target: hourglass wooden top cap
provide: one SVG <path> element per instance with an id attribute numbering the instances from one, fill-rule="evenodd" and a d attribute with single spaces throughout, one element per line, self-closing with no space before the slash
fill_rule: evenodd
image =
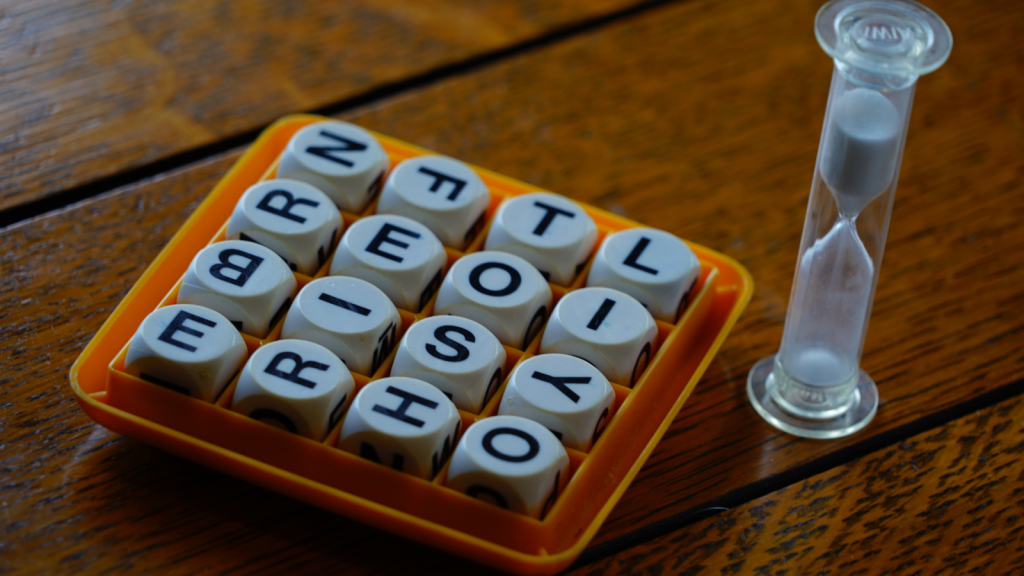
<path id="1" fill-rule="evenodd" d="M 822 6 L 816 17 L 815 34 L 824 51 L 838 61 L 860 69 L 879 74 L 898 76 L 918 76 L 934 71 L 946 61 L 952 48 L 952 35 L 944 21 L 930 9 L 912 0 L 900 0 L 885 2 L 858 0 L 834 0 Z"/>

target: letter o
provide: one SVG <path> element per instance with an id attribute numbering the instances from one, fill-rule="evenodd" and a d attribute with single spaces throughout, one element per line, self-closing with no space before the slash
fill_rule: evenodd
<path id="1" fill-rule="evenodd" d="M 509 462 L 517 463 L 529 461 L 539 454 L 540 448 L 539 442 L 532 436 L 526 432 L 521 430 L 509 427 L 496 428 L 486 433 L 482 441 L 482 445 L 485 451 L 492 456 L 501 460 Z M 493 442 L 496 437 L 505 434 L 509 434 L 517 437 L 527 442 L 528 448 L 527 452 L 521 455 L 509 455 L 498 451 Z"/>
<path id="2" fill-rule="evenodd" d="M 520 287 L 522 280 L 520 273 L 513 267 L 503 263 L 495 262 L 488 262 L 476 266 L 471 272 L 469 276 L 470 285 L 479 292 L 486 295 L 499 297 L 509 295 L 513 293 Z M 492 268 L 500 269 L 509 274 L 509 280 L 507 286 L 498 290 L 494 290 L 484 287 L 480 280 L 483 273 Z"/>

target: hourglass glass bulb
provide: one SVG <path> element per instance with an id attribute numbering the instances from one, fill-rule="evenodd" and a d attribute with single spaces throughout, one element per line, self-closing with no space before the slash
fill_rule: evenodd
<path id="1" fill-rule="evenodd" d="M 855 88 L 844 93 L 835 104 L 826 133 L 822 167 L 822 176 L 835 198 L 840 212 L 843 216 L 852 218 L 861 212 L 865 206 L 884 192 L 892 182 L 899 154 L 899 146 L 903 127 L 899 113 L 894 105 L 882 94 L 866 88 Z"/>

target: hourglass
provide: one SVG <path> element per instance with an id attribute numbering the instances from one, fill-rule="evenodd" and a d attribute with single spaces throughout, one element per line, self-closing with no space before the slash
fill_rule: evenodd
<path id="1" fill-rule="evenodd" d="M 748 376 L 748 396 L 755 410 L 772 425 L 794 435 L 815 438 L 834 438 L 852 434 L 867 425 L 875 415 L 879 397 L 875 382 L 859 366 L 886 237 L 917 77 L 941 67 L 951 50 L 952 38 L 949 29 L 934 12 L 910 0 L 883 2 L 856 0 L 834 0 L 821 7 L 816 18 L 816 36 L 824 51 L 834 58 L 833 77 L 780 351 L 755 363 Z"/>

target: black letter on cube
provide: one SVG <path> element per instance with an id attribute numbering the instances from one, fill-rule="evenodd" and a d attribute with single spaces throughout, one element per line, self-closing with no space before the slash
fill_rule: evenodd
<path id="1" fill-rule="evenodd" d="M 606 298 L 588 324 L 587 329 L 596 330 L 601 326 L 601 324 L 610 312 L 616 303 L 614 300 Z"/>
<path id="2" fill-rule="evenodd" d="M 623 264 L 653 275 L 657 275 L 659 271 L 638 263 L 639 258 L 650 243 L 650 239 L 646 237 L 642 237 L 627 257 Z"/>
<path id="3" fill-rule="evenodd" d="M 535 200 L 534 205 L 543 209 L 546 211 L 545 215 L 535 228 L 532 234 L 539 236 L 543 235 L 557 215 L 562 215 L 571 218 L 575 218 L 575 214 Z"/>
<path id="4" fill-rule="evenodd" d="M 589 384 L 591 380 L 590 376 L 568 377 L 560 377 L 548 375 L 535 370 L 531 376 L 537 380 L 549 383 L 575 403 L 578 403 L 580 396 L 570 389 L 566 384 Z"/>
<path id="5" fill-rule="evenodd" d="M 602 425 L 606 419 L 609 413 L 609 408 L 605 407 L 598 419 L 596 424 L 590 441 L 594 444 L 599 436 L 602 429 Z"/>
<path id="6" fill-rule="evenodd" d="M 446 325 L 437 328 L 434 332 L 434 337 L 440 342 L 452 348 L 456 352 L 452 355 L 442 354 L 432 342 L 425 345 L 426 351 L 432 356 L 440 360 L 448 362 L 461 362 L 469 358 L 470 354 L 469 349 L 465 346 L 449 337 L 447 333 L 454 332 L 460 335 L 469 343 L 474 343 L 476 339 L 472 332 L 464 328 L 456 326 Z"/>
<path id="7" fill-rule="evenodd" d="M 263 261 L 262 257 L 256 256 L 237 249 L 228 249 L 219 253 L 218 257 L 221 263 L 215 265 L 210 268 L 210 273 L 213 277 L 240 287 L 244 286 L 248 280 L 255 272 Z M 250 262 L 243 268 L 230 262 L 231 256 L 239 256 L 245 258 Z M 238 276 L 234 278 L 224 275 L 221 271 L 226 268 L 238 272 Z"/>
<path id="8" fill-rule="evenodd" d="M 364 441 L 360 443 L 360 457 L 381 464 L 380 458 L 374 446 Z M 393 469 L 401 472 L 404 468 L 404 456 L 398 453 L 393 453 L 392 464 Z"/>
<path id="9" fill-rule="evenodd" d="M 397 327 L 393 322 L 384 331 L 378 339 L 378 343 L 376 348 L 373 353 L 370 373 L 371 377 L 383 363 L 390 352 L 395 340 Z"/>
<path id="10" fill-rule="evenodd" d="M 498 297 L 505 296 L 512 294 L 519 288 L 522 282 L 522 277 L 516 269 L 506 264 L 498 262 L 488 262 L 476 266 L 471 272 L 469 276 L 469 281 L 472 287 L 479 292 L 486 295 Z M 495 268 L 505 271 L 509 276 L 508 284 L 503 288 L 496 290 L 489 289 L 481 284 L 481 276 L 485 271 Z"/>
<path id="11" fill-rule="evenodd" d="M 466 489 L 465 494 L 468 496 L 491 502 L 493 504 L 505 509 L 509 508 L 506 500 L 502 494 L 491 488 L 486 486 L 477 484 L 471 486 Z"/>
<path id="12" fill-rule="evenodd" d="M 257 208 L 272 214 L 300 223 L 305 223 L 307 218 L 290 212 L 291 208 L 296 205 L 308 205 L 314 207 L 318 206 L 319 202 L 301 198 L 297 199 L 289 192 L 285 190 L 274 190 L 263 197 L 257 205 Z M 271 200 L 279 196 L 285 198 L 285 203 L 281 209 L 277 208 L 271 205 Z"/>
<path id="13" fill-rule="evenodd" d="M 373 407 L 373 411 L 384 414 L 403 422 L 422 428 L 426 422 L 410 416 L 406 413 L 413 403 L 418 403 L 432 409 L 436 409 L 439 405 L 438 403 L 433 401 L 405 391 L 389 385 L 386 391 L 402 398 L 402 402 L 397 409 L 389 409 L 378 404 Z"/>
<path id="14" fill-rule="evenodd" d="M 325 130 L 321 130 L 319 135 L 334 140 L 342 144 L 341 146 L 308 147 L 306 152 L 348 167 L 353 167 L 354 163 L 347 159 L 332 155 L 331 152 L 361 152 L 367 149 L 367 145 L 334 134 Z"/>
<path id="15" fill-rule="evenodd" d="M 556 474 L 552 490 L 543 507 L 541 513 L 541 519 L 545 516 L 550 508 L 556 501 L 558 495 L 561 473 L 560 469 Z"/>
<path id="16" fill-rule="evenodd" d="M 651 351 L 651 343 L 647 342 L 641 350 L 637 357 L 632 373 L 631 381 L 630 385 L 633 386 L 646 368 L 650 359 Z"/>
<path id="17" fill-rule="evenodd" d="M 532 339 L 538 335 L 546 318 L 546 306 L 541 306 L 535 314 L 527 328 L 522 345 L 521 349 L 526 350 Z"/>
<path id="18" fill-rule="evenodd" d="M 409 244 L 392 238 L 388 235 L 392 232 L 397 232 L 417 239 L 421 237 L 421 234 L 387 223 L 385 223 L 377 234 L 367 247 L 366 251 L 397 262 L 402 262 L 403 258 L 382 250 L 380 246 L 384 243 L 392 244 L 403 248 L 409 248 Z"/>
<path id="19" fill-rule="evenodd" d="M 297 433 L 297 427 L 291 419 L 279 412 L 275 410 L 267 408 L 257 408 L 250 413 L 250 418 L 261 421 L 271 420 L 279 423 L 286 428 L 289 432 L 294 434 Z"/>
<path id="20" fill-rule="evenodd" d="M 432 472 L 431 477 L 436 476 L 442 466 L 449 458 L 455 447 L 457 437 L 462 423 L 457 421 L 455 429 L 452 435 L 446 437 L 443 443 L 440 453 L 436 452 L 432 454 L 431 463 Z"/>
<path id="21" fill-rule="evenodd" d="M 539 442 L 531 435 L 524 431 L 515 428 L 507 427 L 496 428 L 486 433 L 482 441 L 483 448 L 493 457 L 509 462 L 517 463 L 526 462 L 532 459 L 539 454 L 540 448 Z M 516 436 L 526 441 L 528 445 L 528 451 L 521 455 L 510 455 L 499 451 L 493 444 L 495 438 L 506 434 Z"/>
<path id="22" fill-rule="evenodd" d="M 182 310 L 174 318 L 164 331 L 158 336 L 158 340 L 162 341 L 183 349 L 189 352 L 194 352 L 198 349 L 194 346 L 174 339 L 174 334 L 179 331 L 200 338 L 204 337 L 204 333 L 194 329 L 184 326 L 184 321 L 191 320 L 211 328 L 216 326 L 215 322 L 192 314 Z"/>
<path id="23" fill-rule="evenodd" d="M 326 371 L 329 367 L 328 365 L 314 361 L 303 362 L 302 358 L 297 354 L 293 352 L 281 352 L 275 356 L 265 370 L 266 373 L 270 374 L 303 386 L 312 389 L 316 387 L 316 382 L 299 377 L 303 369 L 310 368 L 322 371 Z M 293 360 L 294 366 L 290 373 L 283 372 L 276 367 L 285 360 Z"/>
<path id="24" fill-rule="evenodd" d="M 437 192 L 445 181 L 452 183 L 454 187 L 453 191 L 448 195 L 447 199 L 451 201 L 456 200 L 459 194 L 466 185 L 466 181 L 456 178 L 447 175 L 424 167 L 420 167 L 419 172 L 426 174 L 435 178 L 435 181 L 429 189 L 432 192 Z"/>
<path id="25" fill-rule="evenodd" d="M 372 311 L 369 309 L 364 307 L 322 292 L 318 299 L 341 308 L 358 314 L 364 316 L 368 316 Z"/>

